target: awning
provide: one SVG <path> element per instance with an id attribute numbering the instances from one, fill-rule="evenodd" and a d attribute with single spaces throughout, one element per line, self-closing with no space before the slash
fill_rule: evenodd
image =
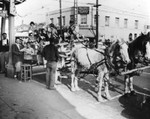
<path id="1" fill-rule="evenodd" d="M 95 36 L 95 30 L 85 29 L 80 29 L 79 32 L 80 34 L 85 36 L 86 37 L 94 38 Z"/>
<path id="2" fill-rule="evenodd" d="M 15 37 L 28 37 L 28 32 L 17 32 L 15 35 Z"/>

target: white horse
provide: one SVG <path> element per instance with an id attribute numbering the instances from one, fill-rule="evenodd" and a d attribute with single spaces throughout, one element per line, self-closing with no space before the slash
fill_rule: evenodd
<path id="1" fill-rule="evenodd" d="M 95 69 L 98 71 L 98 75 L 96 80 L 98 81 L 98 85 L 99 89 L 98 90 L 97 97 L 98 101 L 103 101 L 103 99 L 101 95 L 103 93 L 101 92 L 103 81 L 105 85 L 105 95 L 107 99 L 111 99 L 111 97 L 109 93 L 108 84 L 109 76 L 108 65 L 111 64 L 107 61 L 108 59 L 111 63 L 112 62 L 117 59 L 117 57 L 120 57 L 120 61 L 121 60 L 126 63 L 129 63 L 130 61 L 128 53 L 128 46 L 125 42 L 121 42 L 115 41 L 117 42 L 112 43 L 112 45 L 108 48 L 107 53 L 103 50 L 90 49 L 85 47 L 81 47 L 75 48 L 73 49 L 71 57 L 72 60 L 71 65 L 72 69 L 71 80 L 71 91 L 74 91 L 79 90 L 78 84 L 78 80 L 77 76 L 80 72 L 82 67 L 83 68 L 89 69 L 92 68 L 90 67 L 95 65 Z M 117 56 L 116 55 L 117 52 Z"/>

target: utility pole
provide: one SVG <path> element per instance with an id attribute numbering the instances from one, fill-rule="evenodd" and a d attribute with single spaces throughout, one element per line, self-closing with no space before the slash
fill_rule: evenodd
<path id="1" fill-rule="evenodd" d="M 60 34 L 62 38 L 62 4 L 61 0 L 59 0 L 60 6 Z"/>
<path id="2" fill-rule="evenodd" d="M 99 18 L 98 9 L 99 5 L 98 4 L 98 0 L 96 0 L 96 6 L 95 4 L 96 10 L 96 48 L 98 48 L 98 44 L 99 32 Z"/>
<path id="3" fill-rule="evenodd" d="M 87 3 L 94 6 L 92 7 L 96 7 L 96 33 L 95 37 L 96 41 L 96 48 L 98 48 L 98 44 L 99 34 L 99 15 L 98 11 L 99 13 L 98 7 L 102 5 L 98 3 L 98 0 L 96 0 L 96 4 L 93 5 L 93 3 Z"/>
<path id="4" fill-rule="evenodd" d="M 93 6 L 91 6 L 91 28 L 93 28 Z"/>
<path id="5" fill-rule="evenodd" d="M 74 0 L 74 18 L 75 24 L 78 24 L 78 0 Z"/>

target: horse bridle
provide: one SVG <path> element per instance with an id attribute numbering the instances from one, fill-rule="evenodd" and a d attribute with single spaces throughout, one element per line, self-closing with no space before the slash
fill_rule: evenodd
<path id="1" fill-rule="evenodd" d="M 120 52 L 118 52 L 118 54 L 117 55 L 114 55 L 116 59 L 116 63 L 120 63 L 121 66 L 126 66 L 126 62 L 124 62 Z M 122 44 L 117 44 L 120 49 L 121 45 L 122 45 L 127 42 L 123 42 Z M 118 50 L 118 51 L 120 51 Z"/>
<path id="2" fill-rule="evenodd" d="M 118 49 L 119 48 L 120 48 L 120 46 L 124 44 L 125 43 L 127 42 L 123 42 L 122 44 L 117 44 L 117 46 L 116 47 L 118 47 L 117 49 L 115 48 L 115 51 L 113 52 L 117 51 L 118 53 L 115 54 L 113 53 L 111 56 L 107 50 L 105 54 L 106 56 L 106 64 L 108 67 L 110 69 L 115 71 L 115 73 L 120 74 L 120 70 L 119 72 L 120 69 L 126 70 L 125 69 L 127 65 L 126 62 L 124 62 L 122 57 L 121 54 Z"/>
<path id="3" fill-rule="evenodd" d="M 150 42 L 150 41 L 147 41 L 146 42 L 142 42 L 141 46 L 142 44 L 141 48 L 143 49 L 139 50 L 134 50 L 136 51 L 132 52 L 130 46 L 129 49 L 130 54 L 129 52 L 130 55 L 130 59 L 134 62 L 137 63 L 146 64 L 150 62 L 145 58 L 145 54 L 146 50 L 144 44 L 145 46 L 147 42 L 149 42 Z"/>

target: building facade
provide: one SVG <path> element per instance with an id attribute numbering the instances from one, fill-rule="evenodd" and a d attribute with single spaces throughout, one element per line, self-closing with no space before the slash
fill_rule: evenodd
<path id="1" fill-rule="evenodd" d="M 100 7 L 99 8 L 99 39 L 118 39 L 122 38 L 127 41 L 128 39 L 129 34 L 131 33 L 133 37 L 133 39 L 137 37 L 141 32 L 145 32 L 145 26 L 147 25 L 148 21 L 148 16 L 142 14 L 130 12 L 112 8 L 107 8 L 102 6 Z M 77 25 L 78 25 L 80 30 L 80 34 L 82 34 L 86 36 L 87 37 L 95 37 L 96 19 L 96 10 L 94 7 L 86 6 L 79 6 L 78 8 L 77 21 Z M 68 8 L 62 9 L 62 26 L 68 26 L 71 19 L 74 19 L 74 7 L 72 7 Z M 60 14 L 59 10 L 55 11 L 49 12 L 46 14 L 46 24 L 53 23 L 57 26 L 59 26 L 60 22 Z"/>

